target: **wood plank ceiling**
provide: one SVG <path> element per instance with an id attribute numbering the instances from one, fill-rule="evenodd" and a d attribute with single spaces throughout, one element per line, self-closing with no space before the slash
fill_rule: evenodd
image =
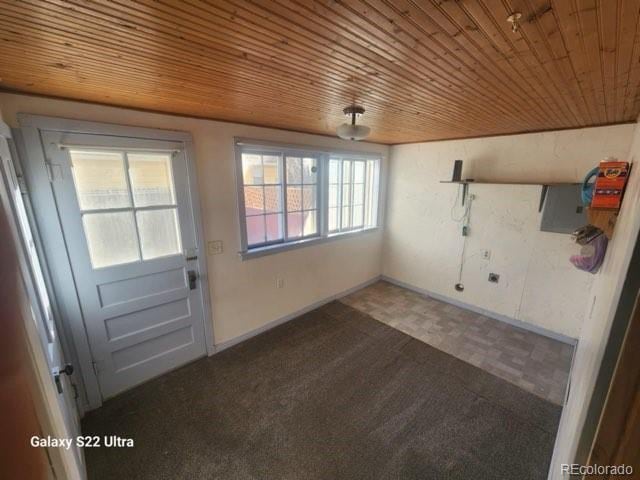
<path id="1" fill-rule="evenodd" d="M 142 0 L 134 2 L 121 0 L 34 0 L 18 1 L 0 0 L 0 85 L 2 89 L 330 135 L 344 119 L 341 110 L 353 101 L 367 108 L 362 122 L 372 128 L 372 141 L 396 143 L 556 129 L 634 121 L 640 112 L 640 0 L 316 0 Z M 523 12 L 519 30 L 514 34 L 505 18 L 515 11 Z"/>

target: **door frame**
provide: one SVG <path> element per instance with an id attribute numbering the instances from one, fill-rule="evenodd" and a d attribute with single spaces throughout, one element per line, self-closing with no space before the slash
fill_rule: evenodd
<path id="1" fill-rule="evenodd" d="M 42 431 L 40 436 L 50 436 L 56 438 L 69 438 L 73 436 L 73 432 L 69 430 L 65 412 L 65 403 L 59 402 L 59 394 L 54 385 L 51 368 L 43 342 L 42 333 L 33 320 L 35 314 L 30 307 L 30 302 L 35 294 L 31 266 L 25 252 L 22 235 L 10 189 L 12 173 L 0 165 L 0 214 L 6 217 L 9 239 L 15 254 L 18 267 L 16 280 L 23 288 L 23 294 L 14 300 L 20 304 L 21 319 L 28 358 L 29 385 L 32 390 L 36 417 Z M 77 450 L 72 449 L 46 447 L 51 475 L 72 479 L 81 480 L 87 478 L 84 462 L 76 456 Z M 6 141 L 10 154 L 9 162 L 16 161 L 11 143 L 13 139 L 9 127 L 0 120 L 0 137 Z"/>
<path id="2" fill-rule="evenodd" d="M 203 230 L 195 161 L 195 151 L 191 134 L 187 132 L 121 125 L 19 113 L 18 118 L 23 140 L 25 153 L 22 163 L 39 231 L 47 241 L 42 243 L 45 254 L 45 261 L 52 276 L 53 290 L 52 294 L 60 307 L 62 322 L 67 323 L 77 355 L 87 400 L 87 411 L 102 406 L 102 398 L 93 364 L 93 359 L 61 223 L 51 182 L 61 171 L 47 159 L 40 132 L 44 130 L 73 133 L 114 136 L 118 137 L 181 142 L 186 158 L 189 192 L 198 246 L 198 257 L 197 261 L 200 277 L 205 343 L 208 357 L 215 353 L 212 310 L 207 269 L 205 236 Z M 56 285 L 73 285 L 73 288 L 56 288 Z"/>

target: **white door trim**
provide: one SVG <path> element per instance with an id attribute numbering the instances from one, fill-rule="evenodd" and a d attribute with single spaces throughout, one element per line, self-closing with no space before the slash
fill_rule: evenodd
<path id="1" fill-rule="evenodd" d="M 31 381 L 34 388 L 34 403 L 36 414 L 42 430 L 42 435 L 47 435 L 57 438 L 73 437 L 73 432 L 69 430 L 68 424 L 52 380 L 51 367 L 44 349 L 40 332 L 32 316 L 33 311 L 29 306 L 28 296 L 33 292 L 33 279 L 25 273 L 30 271 L 31 267 L 21 242 L 21 234 L 8 186 L 11 182 L 5 177 L 11 174 L 0 165 L 0 210 L 4 211 L 15 247 L 17 251 L 17 259 L 20 267 L 18 275 L 25 289 L 24 295 L 14 300 L 20 304 L 29 359 L 29 369 L 33 375 Z M 47 448 L 51 471 L 52 475 L 75 480 L 81 480 L 86 478 L 86 472 L 83 464 L 75 454 L 76 449 Z M 9 127 L 0 121 L 0 137 L 8 141 L 12 138 Z"/>
<path id="2" fill-rule="evenodd" d="M 119 125 L 25 114 L 19 113 L 18 118 L 24 139 L 26 154 L 23 165 L 27 182 L 30 187 L 30 195 L 39 229 L 46 241 L 44 245 L 46 260 L 56 285 L 75 288 L 55 288 L 54 294 L 61 308 L 63 320 L 69 323 L 74 343 L 80 362 L 80 369 L 85 386 L 88 402 L 88 410 L 101 406 L 102 400 L 96 375 L 93 366 L 93 359 L 79 302 L 66 244 L 58 216 L 58 211 L 50 180 L 51 171 L 42 144 L 40 131 L 45 130 L 159 140 L 174 141 L 182 143 L 185 152 L 190 193 L 199 252 L 197 261 L 200 274 L 204 320 L 205 343 L 208 356 L 215 352 L 212 316 L 206 257 L 206 246 L 204 238 L 195 163 L 195 156 L 191 134 L 187 132 Z"/>

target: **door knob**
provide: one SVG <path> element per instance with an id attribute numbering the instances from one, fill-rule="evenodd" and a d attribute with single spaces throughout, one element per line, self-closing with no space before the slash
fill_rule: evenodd
<path id="1" fill-rule="evenodd" d="M 53 377 L 55 382 L 56 388 L 59 394 L 63 393 L 62 383 L 60 378 L 61 374 L 65 374 L 68 376 L 72 375 L 74 371 L 74 368 L 72 364 L 67 364 L 62 368 L 54 368 L 53 372 Z"/>
<path id="2" fill-rule="evenodd" d="M 190 290 L 195 290 L 196 288 L 196 284 L 198 276 L 198 275 L 195 270 L 189 270 L 188 272 L 188 276 L 189 286 Z"/>

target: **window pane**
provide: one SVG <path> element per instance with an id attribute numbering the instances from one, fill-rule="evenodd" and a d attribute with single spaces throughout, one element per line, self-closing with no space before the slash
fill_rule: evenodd
<path id="1" fill-rule="evenodd" d="M 296 212 L 292 213 L 287 213 L 287 220 L 288 238 L 294 238 L 302 236 L 302 212 Z"/>
<path id="2" fill-rule="evenodd" d="M 291 212 L 294 211 L 298 211 L 302 210 L 302 188 L 299 186 L 287 186 L 287 211 Z"/>
<path id="3" fill-rule="evenodd" d="M 329 185 L 329 196 L 328 203 L 330 207 L 334 207 L 338 205 L 338 186 L 336 185 Z"/>
<path id="4" fill-rule="evenodd" d="M 349 228 L 350 226 L 350 207 L 343 207 L 342 209 L 341 228 Z"/>
<path id="5" fill-rule="evenodd" d="M 353 211 L 352 226 L 355 227 L 359 227 L 363 226 L 364 208 L 363 206 L 355 206 L 353 207 Z"/>
<path id="6" fill-rule="evenodd" d="M 175 204 L 175 196 L 171 163 L 171 155 L 164 153 L 160 154 L 154 153 L 128 153 L 129 172 L 133 194 L 134 202 L 136 206 L 160 205 Z"/>
<path id="7" fill-rule="evenodd" d="M 351 187 L 349 184 L 345 184 L 342 188 L 342 204 L 343 206 L 347 206 L 351 204 Z"/>
<path id="8" fill-rule="evenodd" d="M 269 214 L 265 216 L 266 226 L 266 235 L 267 241 L 272 241 L 279 240 L 283 238 L 283 225 L 282 214 Z"/>
<path id="9" fill-rule="evenodd" d="M 308 184 L 315 184 L 317 181 L 317 160 L 314 158 L 303 158 L 303 183 Z"/>
<path id="10" fill-rule="evenodd" d="M 298 184 L 302 183 L 302 161 L 300 158 L 292 157 L 286 157 L 287 183 L 292 184 Z"/>
<path id="11" fill-rule="evenodd" d="M 343 183 L 347 183 L 351 182 L 351 161 L 346 161 L 346 159 L 343 163 L 342 181 Z"/>
<path id="12" fill-rule="evenodd" d="M 86 214 L 82 217 L 85 234 L 93 267 L 98 268 L 138 261 L 139 255 L 133 215 L 133 212 L 114 212 L 112 213 L 104 213 Z"/>
<path id="13" fill-rule="evenodd" d="M 260 214 L 264 212 L 264 190 L 262 186 L 244 186 L 245 208 L 245 212 L 247 216 L 252 215 Z"/>
<path id="14" fill-rule="evenodd" d="M 282 212 L 281 197 L 281 186 L 264 186 L 265 212 L 274 212 L 272 213 Z"/>
<path id="15" fill-rule="evenodd" d="M 72 166 L 73 177 L 80 208 L 84 210 L 93 209 L 118 208 L 131 206 L 125 174 L 123 154 L 119 152 L 108 152 L 71 150 L 70 154 Z"/>
<path id="16" fill-rule="evenodd" d="M 317 186 L 305 185 L 302 190 L 303 196 L 303 209 L 308 210 L 317 208 Z"/>
<path id="17" fill-rule="evenodd" d="M 353 196 L 353 204 L 356 205 L 362 205 L 364 202 L 364 185 L 362 184 L 356 184 L 352 186 L 354 191 Z"/>
<path id="18" fill-rule="evenodd" d="M 307 211 L 303 213 L 303 232 L 304 236 L 313 235 L 317 233 L 317 216 L 316 211 Z"/>
<path id="19" fill-rule="evenodd" d="M 280 177 L 279 164 L 280 157 L 272 155 L 264 155 L 263 158 L 264 180 L 264 184 L 277 184 L 281 183 Z"/>
<path id="20" fill-rule="evenodd" d="M 261 244 L 265 242 L 265 221 L 263 215 L 259 215 L 252 217 L 246 217 L 247 241 L 248 245 L 252 245 Z"/>
<path id="21" fill-rule="evenodd" d="M 251 185 L 260 184 L 264 183 L 264 174 L 262 164 L 261 155 L 242 153 L 242 162 L 243 180 L 244 184 Z"/>
<path id="22" fill-rule="evenodd" d="M 169 255 L 179 254 L 181 250 L 180 236 L 176 209 L 172 208 L 170 209 L 139 211 L 136 214 L 140 239 L 143 259 L 146 260 Z"/>
<path id="23" fill-rule="evenodd" d="M 338 218 L 337 220 L 338 209 L 336 208 L 329 208 L 328 211 L 328 227 L 329 231 L 334 231 L 338 229 Z"/>
<path id="24" fill-rule="evenodd" d="M 337 184 L 339 181 L 339 172 L 340 162 L 337 160 L 330 160 L 329 167 L 329 183 Z"/>
<path id="25" fill-rule="evenodd" d="M 365 163 L 361 161 L 357 161 L 355 162 L 354 163 L 354 177 L 353 182 L 356 183 L 364 183 L 365 167 Z"/>

